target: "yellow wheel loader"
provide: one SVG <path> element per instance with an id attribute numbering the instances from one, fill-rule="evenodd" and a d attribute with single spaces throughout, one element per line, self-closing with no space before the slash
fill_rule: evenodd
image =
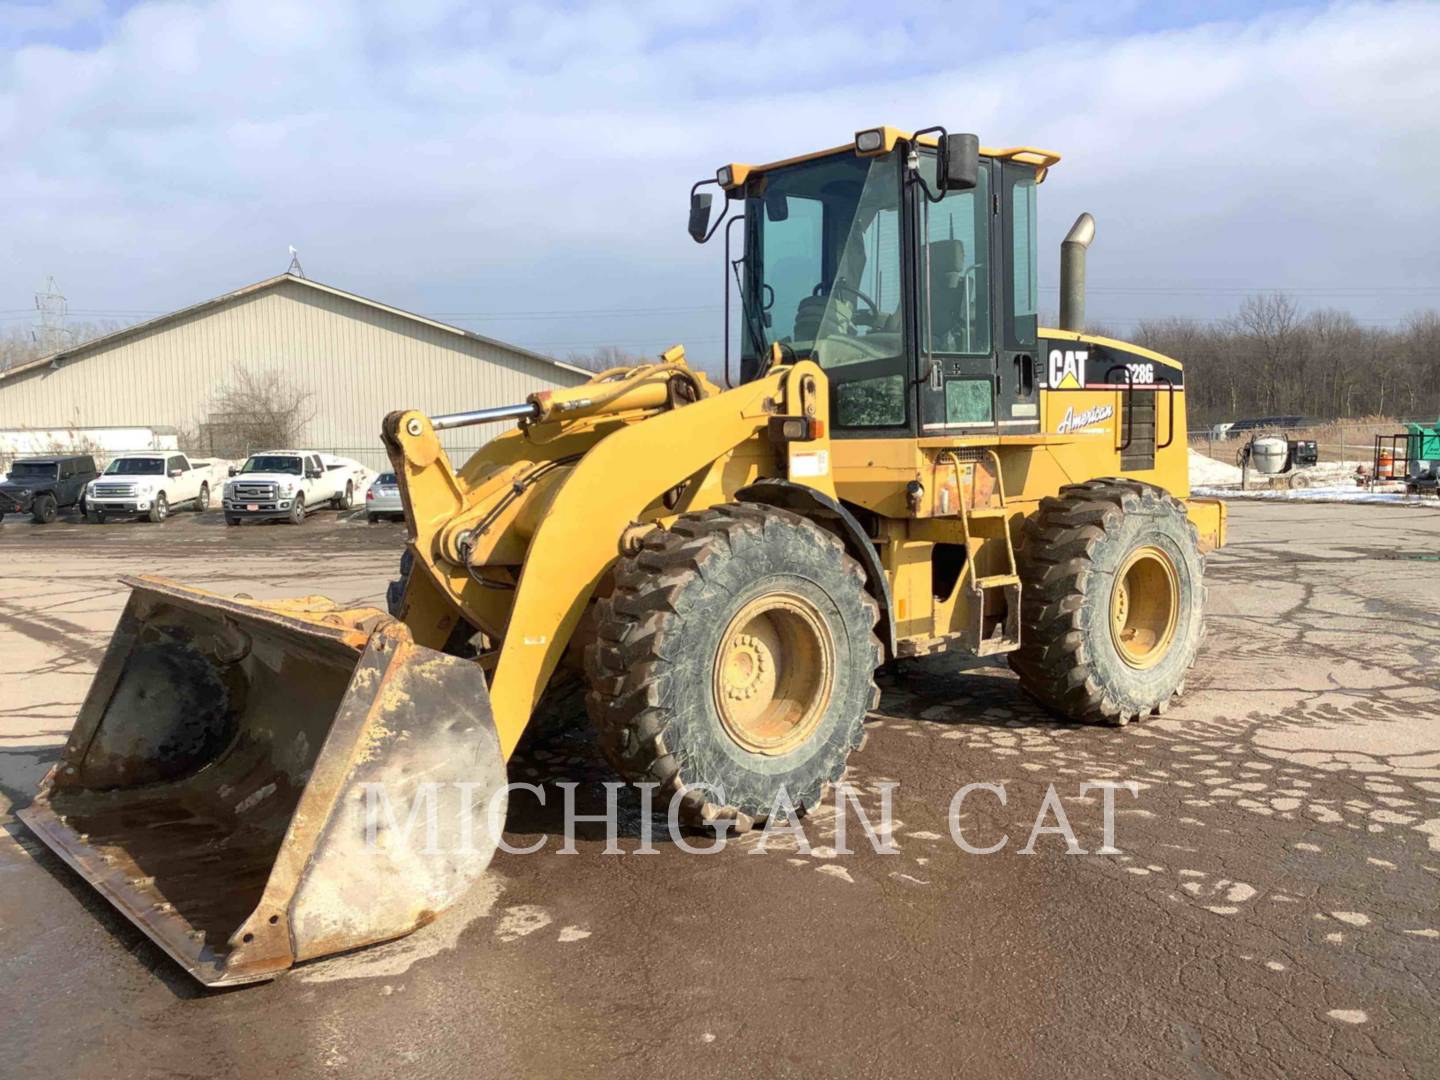
<path id="1" fill-rule="evenodd" d="M 411 409 L 387 416 L 382 437 L 402 489 L 410 542 L 389 611 L 341 609 L 320 597 L 270 603 L 227 598 L 150 577 L 127 581 L 133 593 L 60 760 L 21 817 L 43 840 L 203 983 L 230 984 L 267 978 L 299 961 L 401 936 L 431 920 L 484 872 L 504 821 L 506 764 L 548 688 L 581 679 L 602 750 L 627 779 L 659 785 L 690 821 L 742 826 L 818 802 L 860 744 L 882 664 L 934 653 L 1007 656 L 1024 690 L 1063 717 L 1116 725 L 1162 711 L 1182 688 L 1201 636 L 1203 552 L 1224 542 L 1223 505 L 1188 498 L 1184 373 L 1172 358 L 1083 332 L 1084 253 L 1095 226 L 1084 214 L 1062 246 L 1061 330 L 1038 326 L 1036 189 L 1059 156 L 1036 148 L 982 149 L 973 135 L 875 128 L 840 147 L 766 165 L 729 164 L 691 190 L 690 235 L 701 242 L 725 230 L 727 297 L 738 292 L 738 348 L 726 344 L 723 380 L 691 368 L 678 346 L 651 364 L 602 372 L 581 387 L 536 393 L 514 406 L 432 417 Z M 443 448 L 445 430 L 501 420 L 512 424 L 457 469 Z"/>

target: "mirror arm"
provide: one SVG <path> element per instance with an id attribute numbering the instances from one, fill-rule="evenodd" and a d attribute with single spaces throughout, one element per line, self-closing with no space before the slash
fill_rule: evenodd
<path id="1" fill-rule="evenodd" d="M 928 202 L 937 203 L 943 199 L 946 193 L 943 179 L 948 173 L 948 147 L 947 143 L 948 133 L 943 126 L 934 126 L 914 132 L 911 141 L 911 154 L 916 154 L 916 163 L 910 170 L 912 180 L 919 184 Z M 932 191 L 922 176 L 918 167 L 918 149 L 920 137 L 929 134 L 938 134 L 936 164 L 937 185 L 940 189 L 937 193 Z"/>

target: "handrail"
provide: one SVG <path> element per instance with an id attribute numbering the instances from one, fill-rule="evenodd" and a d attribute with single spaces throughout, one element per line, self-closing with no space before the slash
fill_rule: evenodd
<path id="1" fill-rule="evenodd" d="M 1164 383 L 1167 389 L 1168 407 L 1168 436 L 1165 442 L 1157 444 L 1156 450 L 1162 450 L 1169 447 L 1174 441 L 1175 429 L 1175 387 L 1172 379 L 1161 377 L 1156 377 L 1157 383 Z"/>
<path id="2" fill-rule="evenodd" d="M 1134 390 L 1134 381 L 1133 372 L 1127 364 L 1116 364 L 1106 371 L 1105 382 L 1109 385 L 1113 373 L 1118 370 L 1124 371 L 1127 377 L 1126 400 L 1124 404 L 1126 419 L 1125 441 L 1115 449 L 1121 452 L 1128 450 L 1133 440 L 1134 402 L 1133 398 Z"/>
<path id="3" fill-rule="evenodd" d="M 745 221 L 743 214 L 731 218 L 725 225 L 725 237 L 724 260 L 722 275 L 724 280 L 723 303 L 724 345 L 723 366 L 726 389 L 733 388 L 730 376 L 730 301 L 731 279 L 733 268 L 730 258 L 732 226 L 738 221 Z"/>

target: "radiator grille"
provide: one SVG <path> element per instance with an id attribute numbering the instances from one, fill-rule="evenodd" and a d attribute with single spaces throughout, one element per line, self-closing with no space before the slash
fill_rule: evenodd
<path id="1" fill-rule="evenodd" d="M 276 497 L 276 485 L 272 482 L 237 482 L 232 489 L 232 498 L 236 501 L 254 502 L 273 501 Z"/>

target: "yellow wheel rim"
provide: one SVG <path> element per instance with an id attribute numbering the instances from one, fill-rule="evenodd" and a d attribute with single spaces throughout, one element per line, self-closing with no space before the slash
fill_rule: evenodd
<path id="1" fill-rule="evenodd" d="M 829 705 L 835 675 L 835 644 L 829 628 L 813 604 L 796 594 L 777 592 L 760 597 L 746 604 L 727 625 L 715 658 L 712 681 L 715 704 L 724 729 L 735 743 L 749 752 L 775 756 L 790 752 L 812 735 Z"/>
<path id="2" fill-rule="evenodd" d="M 1176 568 L 1168 554 L 1154 546 L 1145 546 L 1132 551 L 1116 574 L 1110 600 L 1110 622 L 1113 641 L 1120 656 L 1127 665 L 1139 669 L 1152 668 L 1165 657 L 1174 639 L 1179 616 L 1180 589 Z"/>

